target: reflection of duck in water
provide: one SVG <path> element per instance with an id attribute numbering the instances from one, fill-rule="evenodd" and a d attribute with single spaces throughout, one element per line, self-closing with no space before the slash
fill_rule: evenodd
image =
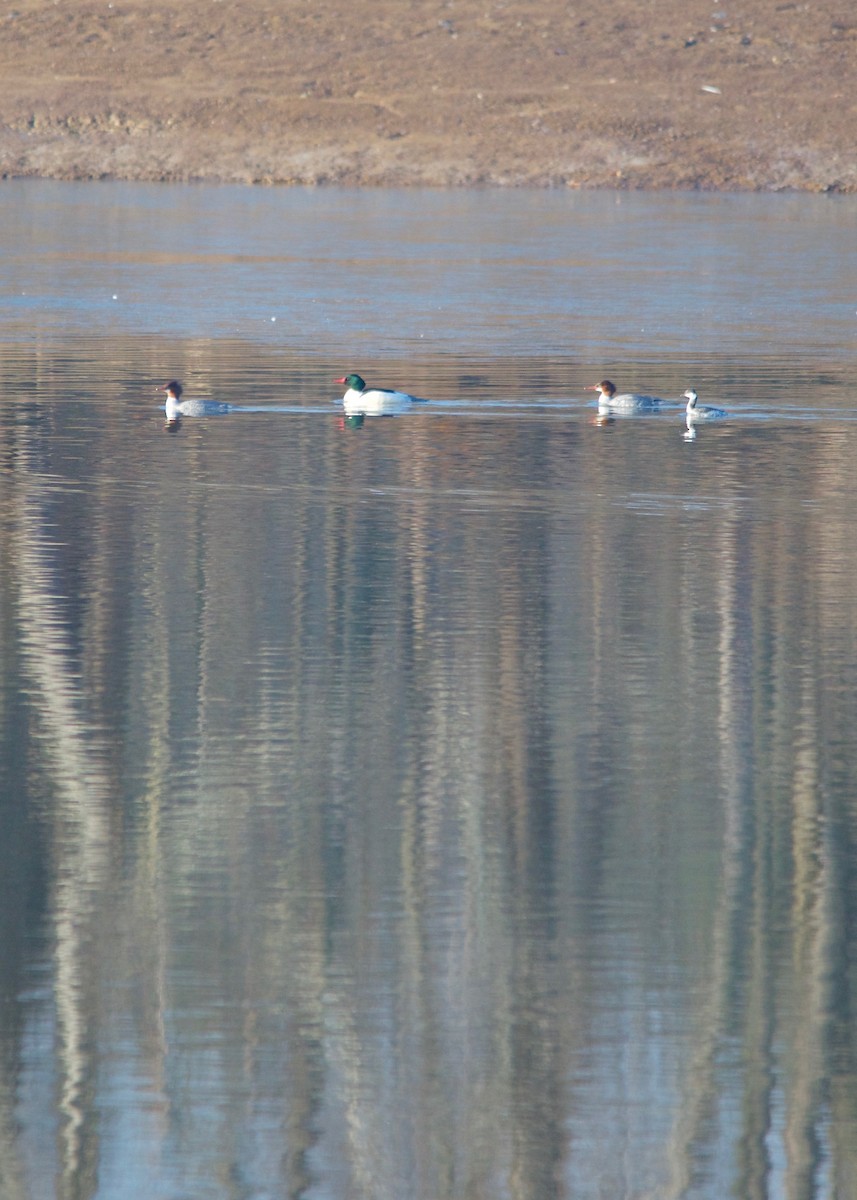
<path id="1" fill-rule="evenodd" d="M 166 393 L 166 401 L 164 407 L 167 424 L 178 423 L 182 416 L 198 416 L 223 414 L 230 411 L 230 405 L 216 401 L 197 399 L 198 400 L 181 401 L 183 387 L 179 381 L 173 380 L 159 389 Z"/>
<path id="2" fill-rule="evenodd" d="M 367 387 L 362 377 L 352 373 L 334 381 L 346 385 L 347 389 L 343 397 L 343 405 L 347 415 L 391 415 L 407 411 L 413 403 L 426 403 L 420 398 L 394 390 Z"/>
<path id="3" fill-rule="evenodd" d="M 726 417 L 726 411 L 716 407 L 698 404 L 698 393 L 692 388 L 686 391 L 682 396 L 688 400 L 686 408 L 686 418 L 688 425 L 695 421 L 720 419 Z"/>
<path id="4" fill-rule="evenodd" d="M 604 380 L 585 389 L 599 392 L 598 404 L 600 411 L 629 413 L 651 411 L 657 408 L 662 402 L 659 397 L 630 393 L 618 393 L 614 384 L 608 380 Z"/>

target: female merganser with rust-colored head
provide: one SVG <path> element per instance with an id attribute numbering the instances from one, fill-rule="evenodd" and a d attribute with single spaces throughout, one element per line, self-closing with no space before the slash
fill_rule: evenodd
<path id="1" fill-rule="evenodd" d="M 185 401 L 180 400 L 184 389 L 178 380 L 172 380 L 160 389 L 167 394 L 164 406 L 167 424 L 178 422 L 182 416 L 195 416 L 223 414 L 230 411 L 230 406 L 225 403 L 200 399 Z"/>
<path id="2" fill-rule="evenodd" d="M 695 421 L 719 419 L 727 416 L 726 410 L 710 406 L 698 404 L 698 393 L 692 388 L 686 391 L 682 396 L 688 400 L 686 408 L 686 419 L 689 424 Z"/>
<path id="3" fill-rule="evenodd" d="M 614 384 L 608 380 L 604 380 L 585 389 L 599 392 L 598 404 L 600 409 L 618 412 L 631 412 L 652 410 L 663 402 L 659 397 L 630 393 L 618 393 Z"/>
<path id="4" fill-rule="evenodd" d="M 411 404 L 426 402 L 419 398 L 406 393 L 388 389 L 368 388 L 361 376 L 351 373 L 334 381 L 347 387 L 342 401 L 347 414 L 382 415 L 405 411 Z"/>

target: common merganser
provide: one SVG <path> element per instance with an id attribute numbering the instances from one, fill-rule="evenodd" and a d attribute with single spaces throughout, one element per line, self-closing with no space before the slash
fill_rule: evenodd
<path id="1" fill-rule="evenodd" d="M 663 402 L 660 397 L 630 393 L 617 394 L 616 386 L 609 380 L 604 380 L 585 389 L 599 392 L 598 406 L 600 410 L 624 412 L 647 411 L 655 408 Z"/>
<path id="2" fill-rule="evenodd" d="M 163 386 L 160 390 L 165 392 L 167 397 L 164 407 L 167 423 L 177 422 L 181 416 L 197 416 L 222 414 L 230 411 L 230 406 L 225 403 L 202 399 L 183 401 L 179 399 L 184 391 L 180 381 L 174 380 Z"/>
<path id="3" fill-rule="evenodd" d="M 688 401 L 686 409 L 686 418 L 688 425 L 695 421 L 719 419 L 727 415 L 726 411 L 716 407 L 698 404 L 698 393 L 692 388 L 682 394 Z"/>
<path id="4" fill-rule="evenodd" d="M 384 415 L 405 411 L 414 403 L 424 403 L 425 401 L 409 394 L 389 389 L 368 388 L 361 376 L 353 373 L 335 380 L 339 384 L 345 384 L 347 389 L 343 397 L 343 404 L 347 414 Z"/>

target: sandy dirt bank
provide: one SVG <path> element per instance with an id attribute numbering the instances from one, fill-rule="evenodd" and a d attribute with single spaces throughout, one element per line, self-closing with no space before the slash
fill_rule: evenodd
<path id="1" fill-rule="evenodd" d="M 19 0 L 0 7 L 0 173 L 5 176 L 389 185 L 504 185 L 649 188 L 857 190 L 857 6 L 853 0 L 708 0 L 507 0 L 302 0 L 173 0 L 168 5 L 137 0 Z"/>

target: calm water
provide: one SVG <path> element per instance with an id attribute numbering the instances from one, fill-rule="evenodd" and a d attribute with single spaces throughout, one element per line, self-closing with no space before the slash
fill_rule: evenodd
<path id="1" fill-rule="evenodd" d="M 857 1181 L 857 377 L 854 198 L 305 191 L 7 182 L 0 185 L 0 1188 L 3 1200 L 854 1200 Z M 730 415 L 686 442 L 679 401 L 654 416 L 598 425 L 586 385 L 604 376 L 675 399 L 690 383 Z M 431 404 L 353 429 L 343 419 L 333 378 L 350 370 L 431 398 Z M 155 387 L 172 377 L 237 409 L 165 430 Z"/>

